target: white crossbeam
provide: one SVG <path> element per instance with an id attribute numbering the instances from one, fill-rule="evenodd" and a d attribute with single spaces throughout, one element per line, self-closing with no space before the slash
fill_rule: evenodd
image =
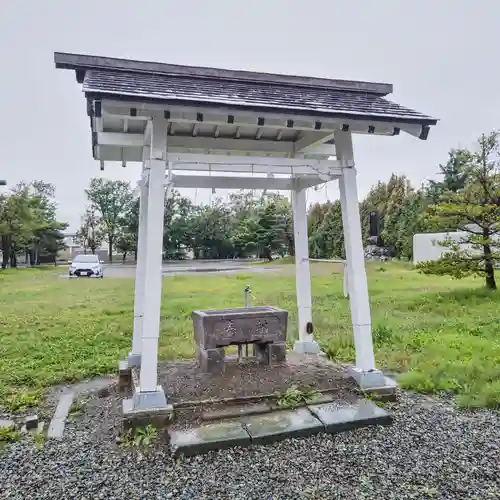
<path id="1" fill-rule="evenodd" d="M 284 155 L 293 153 L 293 142 L 245 139 L 235 139 L 215 137 L 202 137 L 170 136 L 168 140 L 169 142 L 169 148 L 179 148 L 209 150 L 223 150 L 244 152 L 247 151 L 255 151 L 265 153 L 281 153 Z"/>
<path id="2" fill-rule="evenodd" d="M 145 142 L 145 138 L 144 134 L 127 133 L 107 132 L 97 132 L 97 141 L 98 145 L 107 146 L 134 147 L 142 147 Z"/>
<path id="3" fill-rule="evenodd" d="M 354 162 L 341 162 L 336 160 L 300 159 L 295 158 L 257 157 L 246 157 L 219 155 L 170 154 L 168 160 L 173 162 L 173 170 L 205 171 L 235 173 L 254 173 L 277 174 L 294 176 L 299 175 L 319 175 L 325 181 L 341 176 L 342 167 L 352 167 Z"/>
<path id="4" fill-rule="evenodd" d="M 180 171 L 218 172 L 225 173 L 244 173 L 290 175 L 312 175 L 316 174 L 324 176 L 324 181 L 337 178 L 342 174 L 342 167 L 332 167 L 294 166 L 258 165 L 253 165 L 249 164 L 243 165 L 237 165 L 231 164 L 229 159 L 228 164 L 192 163 L 178 163 L 173 160 L 173 170 Z"/>
<path id="5" fill-rule="evenodd" d="M 353 166 L 353 164 L 346 164 L 337 160 L 323 160 L 307 158 L 259 157 L 248 156 L 208 155 L 184 153 L 168 153 L 168 160 L 178 164 L 202 163 L 204 164 L 208 163 L 212 165 L 244 165 L 255 166 L 259 165 L 264 166 L 299 167 L 312 167 L 339 168 L 345 166 Z"/>
<path id="6" fill-rule="evenodd" d="M 171 179 L 175 188 L 197 188 L 220 189 L 242 189 L 265 190 L 290 190 L 294 188 L 295 178 L 277 178 L 253 177 L 219 176 L 182 175 L 174 174 Z M 301 186 L 308 187 L 324 183 L 320 176 L 300 176 Z"/>
<path id="7" fill-rule="evenodd" d="M 293 154 L 298 144 L 290 141 L 279 141 L 206 137 L 178 136 L 169 136 L 169 149 L 174 151 L 183 150 L 199 150 L 204 152 L 209 150 L 220 151 L 229 151 L 240 153 L 250 151 L 258 153 L 276 153 L 284 156 Z M 150 126 L 146 126 L 145 134 L 117 132 L 98 132 L 97 137 L 97 143 L 102 146 L 133 147 L 141 147 L 150 140 Z M 333 144 L 320 144 L 321 140 L 316 140 L 316 142 L 310 144 L 301 150 L 309 155 L 335 156 L 335 148 Z M 320 137 L 330 137 L 331 133 L 327 136 L 323 135 Z"/>

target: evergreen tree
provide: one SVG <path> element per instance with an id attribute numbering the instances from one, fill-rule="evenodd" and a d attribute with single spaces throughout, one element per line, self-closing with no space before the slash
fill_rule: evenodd
<path id="1" fill-rule="evenodd" d="M 439 164 L 439 174 L 443 176 L 442 181 L 436 181 L 430 180 L 425 193 L 432 203 L 439 203 L 441 197 L 446 193 L 453 192 L 455 193 L 464 188 L 468 174 L 466 167 L 468 156 L 467 151 L 462 149 L 452 149 L 449 153 L 448 161 L 444 164 Z"/>
<path id="2" fill-rule="evenodd" d="M 455 241 L 449 238 L 439 243 L 449 250 L 437 261 L 421 263 L 418 269 L 427 274 L 444 274 L 459 278 L 470 275 L 485 276 L 486 287 L 496 290 L 495 267 L 500 261 L 500 165 L 499 156 L 500 152 L 499 135 L 496 131 L 488 135 L 483 134 L 478 141 L 477 150 L 464 152 L 466 177 L 464 187 L 456 190 L 448 189 L 440 198 L 441 203 L 430 206 L 430 218 L 451 226 L 464 233 L 464 236 Z"/>

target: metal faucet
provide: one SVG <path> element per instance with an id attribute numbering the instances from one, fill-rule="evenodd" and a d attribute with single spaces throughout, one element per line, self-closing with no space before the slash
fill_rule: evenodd
<path id="1" fill-rule="evenodd" d="M 244 307 L 247 308 L 249 307 L 249 297 L 250 295 L 253 299 L 254 298 L 252 294 L 250 284 L 245 287 L 244 292 Z M 240 344 L 238 347 L 238 357 L 241 358 L 242 354 L 242 347 Z M 255 357 L 256 353 L 256 349 L 254 344 L 252 344 L 253 356 Z M 246 357 L 248 357 L 248 344 L 245 344 L 246 352 Z"/>
<path id="2" fill-rule="evenodd" d="M 248 284 L 244 290 L 244 307 L 247 308 L 249 307 L 249 295 L 252 295 L 250 284 L 249 286 Z"/>

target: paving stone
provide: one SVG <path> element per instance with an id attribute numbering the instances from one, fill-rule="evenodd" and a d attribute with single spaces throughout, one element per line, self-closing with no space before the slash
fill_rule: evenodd
<path id="1" fill-rule="evenodd" d="M 309 409 L 325 426 L 326 432 L 331 433 L 335 433 L 367 426 L 372 425 L 390 425 L 392 422 L 392 417 L 388 412 L 371 401 L 365 400 L 361 400 L 355 403 L 329 403 L 317 405 L 310 405 Z"/>
<path id="2" fill-rule="evenodd" d="M 67 417 L 74 398 L 74 392 L 69 392 L 71 393 L 66 393 L 61 396 L 57 406 L 53 417 L 49 426 L 48 433 L 48 438 L 62 438 L 64 432 L 65 422 Z"/>
<path id="3" fill-rule="evenodd" d="M 0 419 L 0 429 L 10 428 L 10 427 L 14 428 L 15 426 L 15 422 L 12 420 Z"/>
<path id="4" fill-rule="evenodd" d="M 292 411 L 280 411 L 264 415 L 254 416 L 244 419 L 245 426 L 251 438 L 253 444 L 265 444 L 292 437 L 303 437 L 312 435 L 324 431 L 324 425 L 305 408 L 299 408 Z"/>
<path id="5" fill-rule="evenodd" d="M 240 422 L 221 422 L 223 423 L 212 424 L 196 428 L 183 431 L 174 431 L 170 432 L 170 439 L 172 450 L 174 456 L 182 455 L 189 456 L 204 453 L 211 450 L 219 449 L 223 449 L 235 446 L 244 446 L 250 444 L 250 437 Z"/>

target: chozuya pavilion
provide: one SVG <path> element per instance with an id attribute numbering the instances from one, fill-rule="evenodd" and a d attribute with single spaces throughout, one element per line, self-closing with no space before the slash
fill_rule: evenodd
<path id="1" fill-rule="evenodd" d="M 396 136 L 403 132 L 425 141 L 435 119 L 390 101 L 385 97 L 393 91 L 392 84 L 329 79 L 177 65 L 66 53 L 55 53 L 56 68 L 73 70 L 84 94 L 91 132 L 92 157 L 99 161 L 103 170 L 106 162 L 141 163 L 139 236 L 132 343 L 127 365 L 140 367 L 140 376 L 127 412 L 169 409 L 164 390 L 158 384 L 158 348 L 162 283 L 162 252 L 164 200 L 172 188 L 200 188 L 290 190 L 292 195 L 296 260 L 296 290 L 298 313 L 298 337 L 293 350 L 302 353 L 319 353 L 318 344 L 314 341 L 308 249 L 306 189 L 334 179 L 339 181 L 346 254 L 347 280 L 356 356 L 355 365 L 349 373 L 363 389 L 385 388 L 387 380 L 375 365 L 372 337 L 370 308 L 359 211 L 353 138 L 356 134 Z"/>

